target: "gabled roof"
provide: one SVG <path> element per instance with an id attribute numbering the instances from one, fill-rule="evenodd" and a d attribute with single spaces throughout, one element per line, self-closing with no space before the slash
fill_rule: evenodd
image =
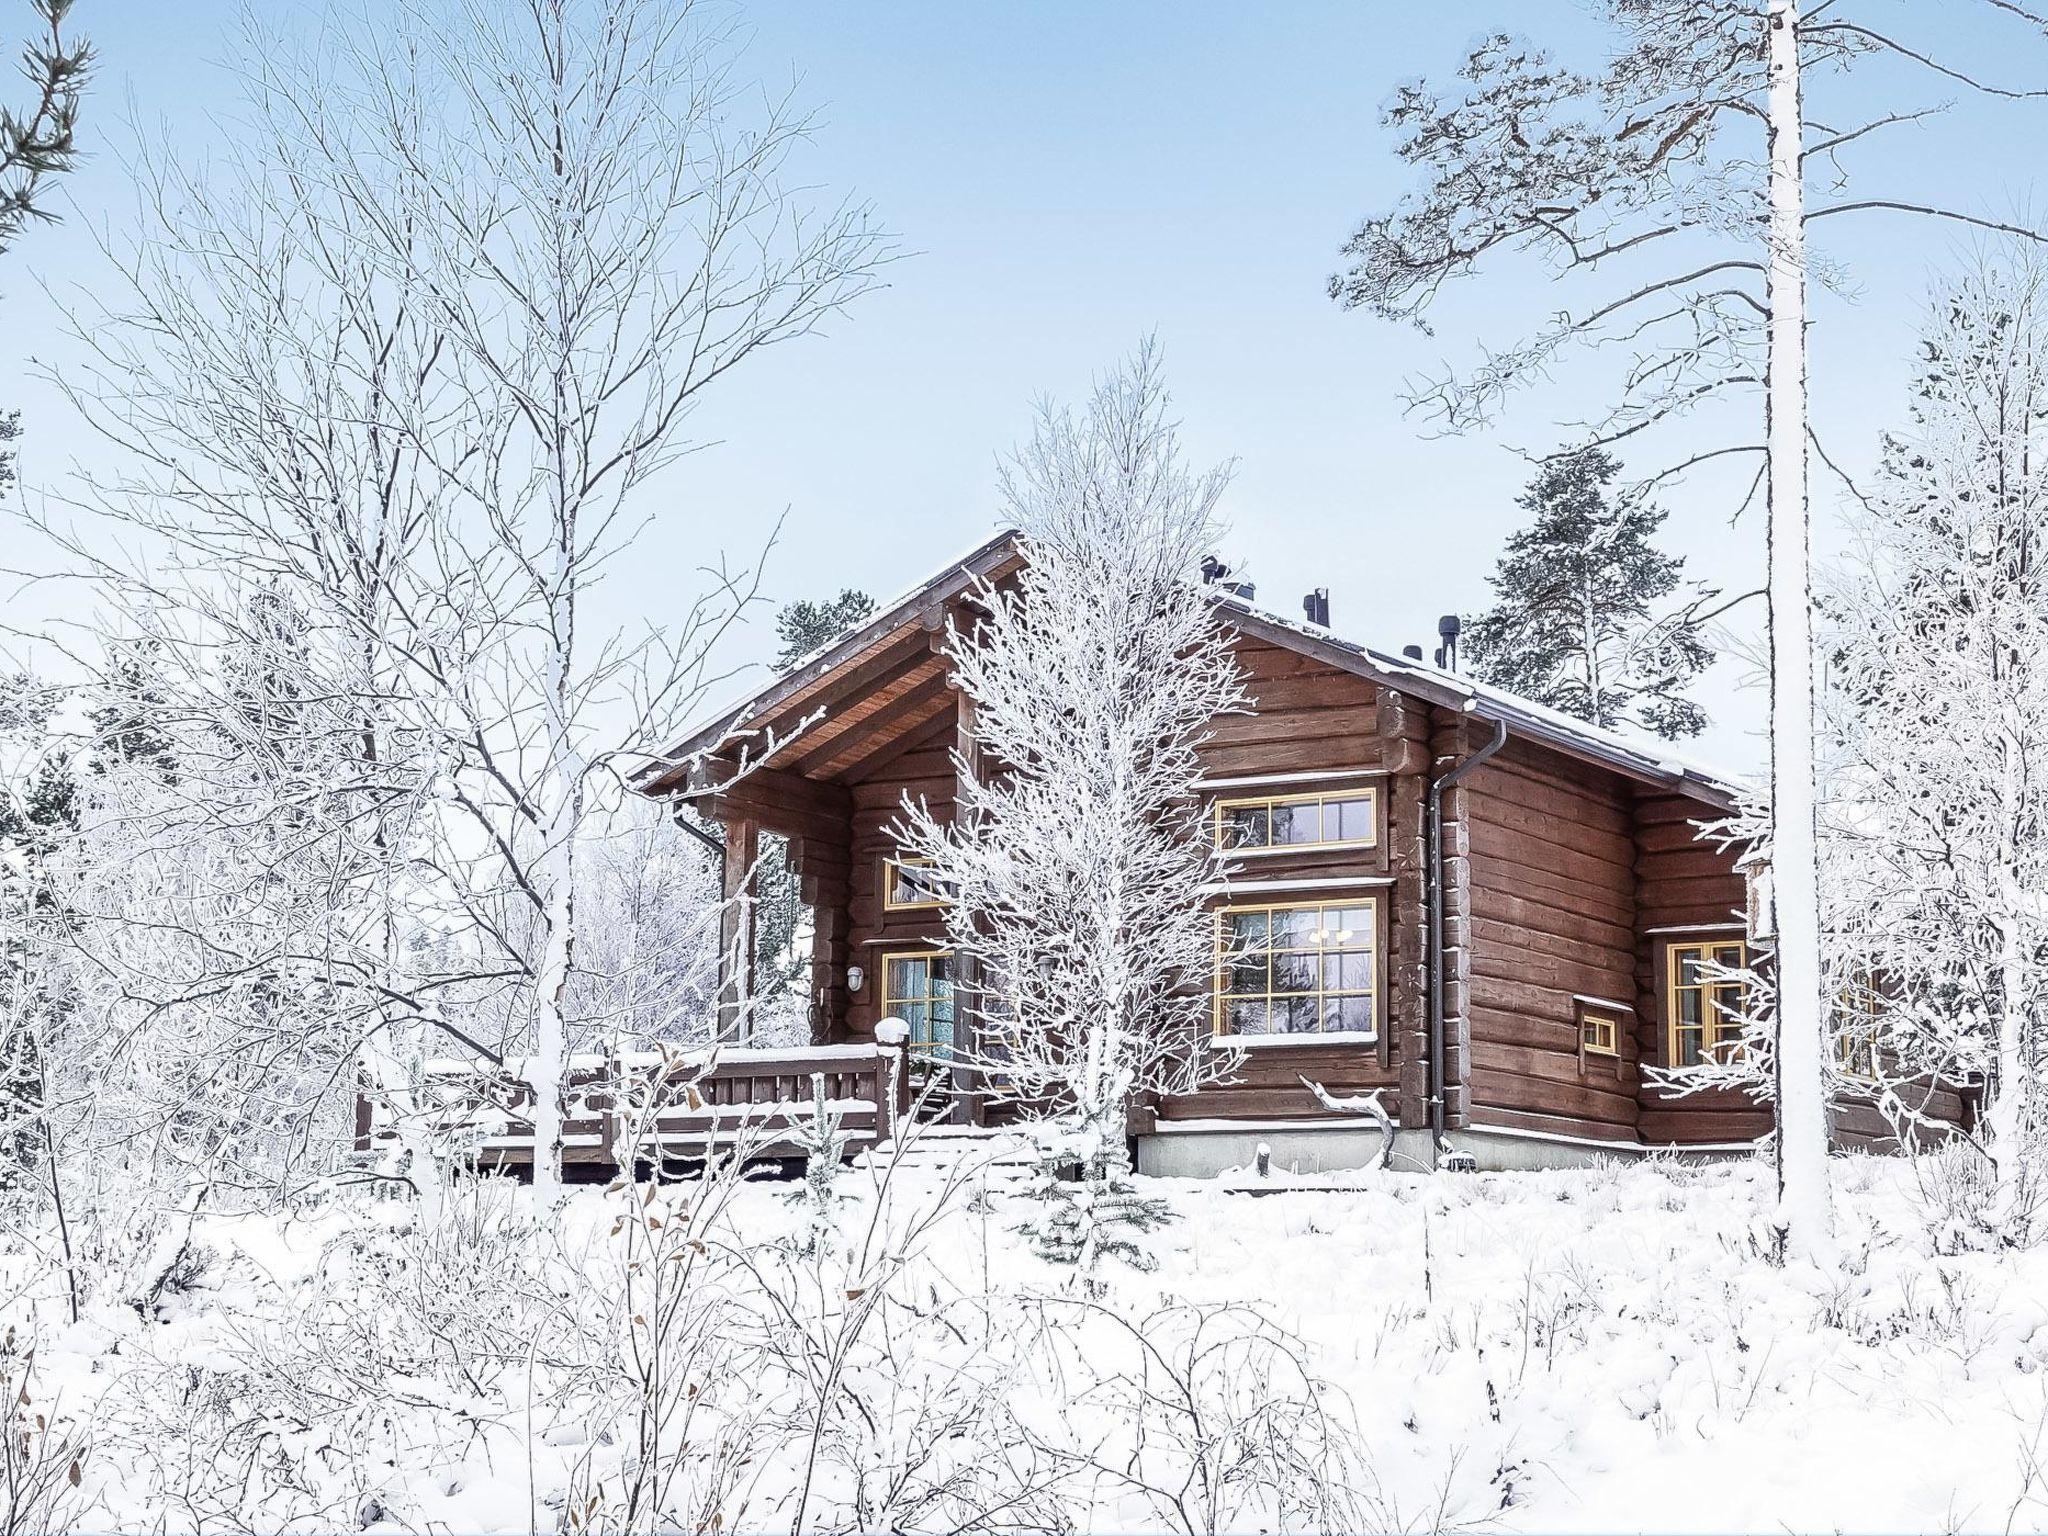
<path id="1" fill-rule="evenodd" d="M 1732 808 L 1740 789 L 1736 778 L 1674 754 L 1666 746 L 1595 726 L 1507 691 L 1342 637 L 1331 630 L 1274 614 L 1218 589 L 1218 601 L 1239 631 L 1440 706 L 1505 722 L 1511 734 L 1608 769 L 1633 781 L 1690 795 L 1722 808 Z M 877 611 L 870 621 L 799 661 L 747 696 L 728 702 L 636 776 L 636 787 L 648 794 L 672 793 L 684 786 L 692 761 L 716 750 L 744 746 L 758 758 L 762 747 L 753 733 L 779 719 L 798 718 L 813 698 L 824 695 L 841 672 L 890 667 L 891 686 L 914 688 L 934 664 L 913 653 L 905 637 L 936 634 L 949 607 L 985 581 L 999 580 L 1023 564 L 1015 533 L 1004 530 Z M 917 650 L 934 655 L 921 640 Z"/>

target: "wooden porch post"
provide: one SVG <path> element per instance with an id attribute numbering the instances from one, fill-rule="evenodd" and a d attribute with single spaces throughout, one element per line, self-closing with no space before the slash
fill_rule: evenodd
<path id="1" fill-rule="evenodd" d="M 755 988 L 755 951 L 756 917 L 752 877 L 759 850 L 759 822 L 749 816 L 726 820 L 720 927 L 718 1013 L 719 1039 L 732 1041 L 742 1025 L 743 1009 L 751 1003 Z"/>

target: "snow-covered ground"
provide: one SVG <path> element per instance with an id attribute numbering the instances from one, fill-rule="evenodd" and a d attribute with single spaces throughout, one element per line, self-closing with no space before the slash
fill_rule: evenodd
<path id="1" fill-rule="evenodd" d="M 1178 1218 L 1148 1239 L 1157 1270 L 1117 1273 L 1100 1303 L 1083 1297 L 1016 1232 L 1033 1207 L 1000 1180 L 944 1192 L 934 1170 L 904 1171 L 879 1202 L 864 1175 L 848 1174 L 827 1241 L 802 1252 L 814 1224 L 796 1185 L 748 1184 L 731 1191 L 579 1192 L 560 1252 L 523 1234 L 509 1189 L 472 1192 L 452 1230 L 430 1238 L 403 1230 L 404 1206 L 326 1204 L 293 1221 L 210 1221 L 195 1234 L 197 1256 L 145 1316 L 119 1302 L 121 1273 L 147 1274 L 146 1244 L 98 1255 L 84 1322 L 70 1325 L 54 1278 L 10 1254 L 4 1301 L 16 1356 L 36 1336 L 29 1400 L 57 1484 L 40 1519 L 82 1527 L 515 1530 L 684 1524 L 712 1529 L 1029 1527 L 1126 1528 L 1486 1527 L 1515 1530 L 2008 1530 L 2048 1528 L 2048 1255 L 1949 1253 L 1941 1164 L 1846 1158 L 1835 1163 L 1844 1247 L 1839 1275 L 1774 1267 L 1761 1255 L 1770 1176 L 1754 1166 L 1452 1176 L 1369 1175 L 1361 1188 L 1236 1195 L 1216 1185 L 1153 1181 Z M 76 1487 L 57 1441 L 81 1435 Z"/>

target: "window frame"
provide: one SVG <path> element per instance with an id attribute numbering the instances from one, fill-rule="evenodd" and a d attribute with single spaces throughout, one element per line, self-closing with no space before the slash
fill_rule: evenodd
<path id="1" fill-rule="evenodd" d="M 1382 798 L 1377 782 L 1305 790 L 1248 794 L 1219 795 L 1212 800 L 1210 814 L 1212 848 L 1228 858 L 1243 858 L 1349 850 L 1376 850 L 1381 846 L 1380 825 Z M 1262 845 L 1232 846 L 1225 839 L 1225 821 L 1228 811 L 1261 807 L 1269 812 L 1276 806 L 1315 803 L 1319 808 L 1330 801 L 1366 800 L 1368 805 L 1368 834 L 1363 838 L 1343 838 L 1292 843 L 1273 843 L 1268 820 L 1268 841 Z"/>
<path id="2" fill-rule="evenodd" d="M 1729 968 L 1713 956 L 1716 951 L 1734 949 L 1738 957 L 1735 968 L 1748 969 L 1752 961 L 1747 936 L 1702 934 L 1696 937 L 1680 937 L 1665 941 L 1661 972 L 1665 1065 L 1668 1070 L 1681 1070 L 1719 1060 L 1711 1053 L 1731 1041 L 1740 1044 L 1741 1022 L 1730 1018 L 1716 1001 L 1715 993 L 1733 989 L 1738 1008 L 1748 987 L 1741 980 L 1716 980 L 1684 985 L 1680 980 L 1685 955 L 1698 952 L 1709 965 Z M 1681 1023 L 1681 998 L 1687 991 L 1698 991 L 1702 996 L 1700 1061 L 1684 1063 L 1680 1049 Z"/>
<path id="3" fill-rule="evenodd" d="M 1581 999 L 1576 1002 L 1576 1019 L 1579 1032 L 1579 1052 L 1582 1058 L 1594 1057 L 1619 1060 L 1621 1053 L 1620 1047 L 1624 1032 L 1622 1010 Z M 1598 1029 L 1594 1029 L 1594 1038 L 1588 1038 L 1588 1027 L 1602 1024 L 1606 1026 L 1606 1044 L 1597 1043 Z"/>
<path id="4" fill-rule="evenodd" d="M 950 1009 L 948 1055 L 943 1058 L 936 1056 L 930 1036 L 930 1011 L 934 995 L 930 989 L 930 973 L 927 969 L 926 991 L 919 997 L 911 1000 L 891 993 L 891 963 L 896 961 L 953 959 L 953 951 L 943 946 L 924 944 L 884 950 L 877 957 L 879 968 L 878 990 L 879 1018 L 895 1014 L 895 1005 L 908 1001 L 920 1002 L 926 1011 L 926 1040 L 921 1046 L 914 1038 L 906 1040 L 904 1048 L 908 1056 L 935 1065 L 951 1066 L 958 1055 L 958 979 L 950 975 L 946 979 L 949 989 L 947 1000 Z"/>
<path id="5" fill-rule="evenodd" d="M 1355 894 L 1218 905 L 1214 910 L 1214 962 L 1211 984 L 1211 1041 L 1220 1045 L 1258 1049 L 1278 1046 L 1377 1045 L 1384 1057 L 1387 1041 L 1384 1001 L 1386 940 L 1385 929 L 1386 906 L 1376 889 Z M 1231 951 L 1225 938 L 1232 916 L 1256 912 L 1270 915 L 1277 912 L 1320 911 L 1360 907 L 1368 910 L 1363 951 L 1370 959 L 1370 984 L 1362 991 L 1327 992 L 1319 986 L 1313 993 L 1273 992 L 1270 962 L 1268 968 L 1268 991 L 1256 994 L 1235 994 L 1228 989 Z M 1275 997 L 1365 997 L 1371 1024 L 1366 1031 L 1337 1030 L 1294 1033 L 1238 1033 L 1228 1027 L 1229 1004 L 1236 999 L 1262 998 L 1270 1008 Z M 1360 953 L 1357 947 L 1316 953 Z"/>
<path id="6" fill-rule="evenodd" d="M 896 884 L 894 873 L 899 870 L 913 868 L 929 869 L 934 867 L 931 858 L 914 855 L 884 855 L 881 860 L 880 891 L 882 910 L 886 912 L 921 911 L 939 910 L 952 905 L 952 898 L 941 894 L 928 899 L 912 901 L 897 901 L 891 896 Z"/>

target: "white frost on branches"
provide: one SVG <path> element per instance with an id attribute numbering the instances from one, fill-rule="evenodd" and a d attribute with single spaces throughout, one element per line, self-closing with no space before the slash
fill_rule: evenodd
<path id="1" fill-rule="evenodd" d="M 1219 532 L 1214 508 L 1228 481 L 1228 466 L 1195 473 L 1182 462 L 1155 347 L 1146 343 L 1126 366 L 1099 384 L 1085 411 L 1042 410 L 1034 437 L 1005 468 L 1001 487 L 1027 562 L 1014 584 L 981 590 L 978 618 L 948 633 L 956 683 L 970 702 L 978 763 L 956 755 L 958 806 L 949 824 L 920 803 L 906 803 L 899 836 L 956 896 L 946 915 L 951 946 L 976 972 L 969 1009 L 980 1039 L 966 1048 L 1002 1093 L 1052 1116 L 1048 1161 L 1079 1166 L 1081 1184 L 1048 1215 L 1050 1242 L 1091 1271 L 1106 1249 L 1129 1249 L 1115 1231 L 1146 1219 L 1126 1192 L 1125 1107 L 1135 1093 L 1185 1093 L 1228 1072 L 1235 1062 L 1202 1038 L 1214 926 L 1204 892 L 1220 874 L 1193 784 L 1212 719 L 1247 706 L 1225 630 L 1195 571 Z"/>

